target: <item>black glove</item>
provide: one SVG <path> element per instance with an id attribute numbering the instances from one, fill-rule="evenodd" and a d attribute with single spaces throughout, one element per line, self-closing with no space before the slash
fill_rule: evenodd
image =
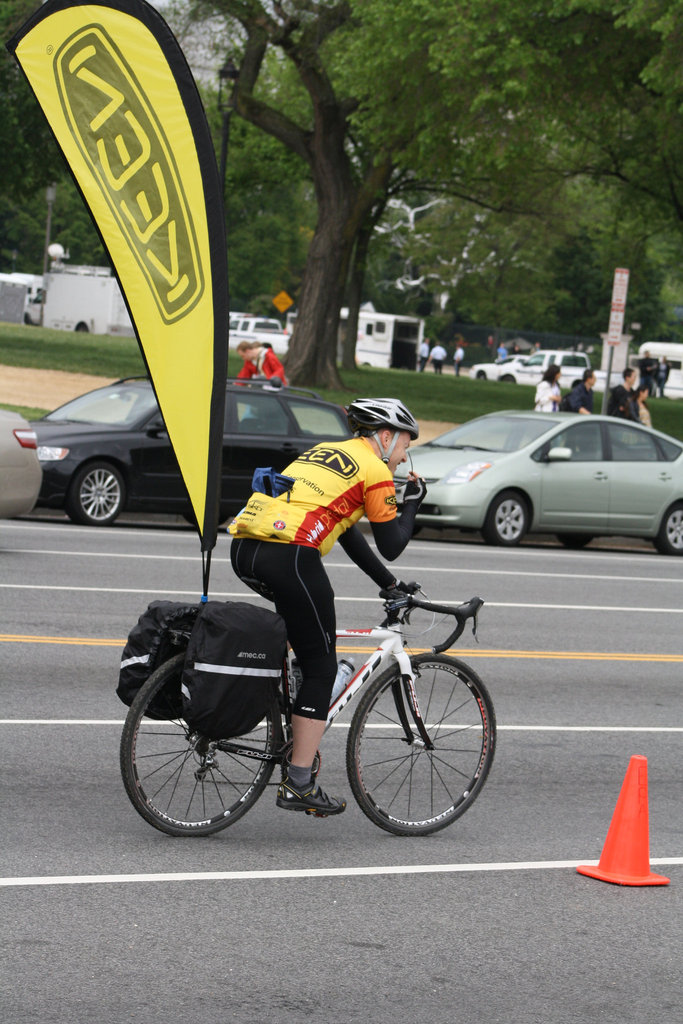
<path id="1" fill-rule="evenodd" d="M 424 480 L 421 478 L 414 479 L 410 478 L 407 483 L 403 493 L 403 503 L 412 502 L 417 502 L 418 507 L 423 500 L 427 492 L 427 487 Z"/>
<path id="2" fill-rule="evenodd" d="M 395 580 L 386 591 L 393 595 L 399 592 L 405 594 L 413 594 L 421 590 L 421 586 L 418 582 L 412 581 L 407 583 L 400 580 Z"/>

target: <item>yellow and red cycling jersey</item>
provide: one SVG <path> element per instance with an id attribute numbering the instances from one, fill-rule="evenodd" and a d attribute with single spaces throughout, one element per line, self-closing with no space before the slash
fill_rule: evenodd
<path id="1" fill-rule="evenodd" d="M 347 441 L 320 443 L 302 454 L 283 471 L 284 475 L 293 478 L 295 482 L 291 490 L 275 498 L 256 492 L 230 525 L 229 532 L 235 537 L 248 537 L 318 548 L 323 556 L 329 551 L 338 537 L 365 514 L 371 522 L 384 522 L 394 519 L 397 513 L 395 490 L 391 471 L 378 457 L 367 438 L 354 438 Z"/>

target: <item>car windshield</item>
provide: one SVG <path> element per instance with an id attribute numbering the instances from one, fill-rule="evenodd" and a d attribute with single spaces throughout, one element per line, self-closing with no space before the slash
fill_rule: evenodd
<path id="1" fill-rule="evenodd" d="M 128 426 L 144 418 L 146 414 L 151 414 L 158 408 L 152 388 L 124 386 L 120 387 L 111 386 L 80 396 L 44 417 L 47 422 L 65 422 L 99 424 L 114 426 Z"/>
<path id="2" fill-rule="evenodd" d="M 537 416 L 514 416 L 494 415 L 471 420 L 428 443 L 432 446 L 453 449 L 469 449 L 496 452 L 509 452 L 518 451 L 544 434 L 550 427 L 549 421 Z"/>

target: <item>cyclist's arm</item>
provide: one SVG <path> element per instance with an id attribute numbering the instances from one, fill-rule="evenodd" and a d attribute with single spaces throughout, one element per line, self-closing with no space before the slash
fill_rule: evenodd
<path id="1" fill-rule="evenodd" d="M 395 577 L 382 563 L 373 552 L 359 528 L 354 525 L 339 536 L 338 541 L 340 545 L 353 562 L 374 581 L 380 589 L 386 589 L 394 583 Z"/>
<path id="2" fill-rule="evenodd" d="M 400 517 L 387 522 L 372 522 L 371 525 L 375 541 L 380 554 L 389 561 L 393 561 L 402 553 L 412 536 L 414 527 L 414 523 L 417 507 L 413 504 L 405 507 Z"/>
<path id="3" fill-rule="evenodd" d="M 401 515 L 391 520 L 377 522 L 371 521 L 374 538 L 381 556 L 391 561 L 395 560 L 404 550 L 413 534 L 416 515 L 427 489 L 423 480 L 412 473 L 404 492 L 404 503 Z"/>

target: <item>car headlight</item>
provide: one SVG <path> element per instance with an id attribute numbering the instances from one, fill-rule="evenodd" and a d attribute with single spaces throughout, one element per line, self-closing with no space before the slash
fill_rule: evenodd
<path id="1" fill-rule="evenodd" d="M 460 466 L 450 471 L 446 476 L 441 479 L 440 483 L 445 484 L 452 484 L 470 482 L 487 469 L 491 467 L 492 463 L 481 461 L 477 461 Z"/>
<path id="2" fill-rule="evenodd" d="M 38 458 L 40 462 L 56 461 L 60 461 L 66 458 L 69 454 L 69 450 L 68 448 L 39 445 L 37 449 Z"/>

